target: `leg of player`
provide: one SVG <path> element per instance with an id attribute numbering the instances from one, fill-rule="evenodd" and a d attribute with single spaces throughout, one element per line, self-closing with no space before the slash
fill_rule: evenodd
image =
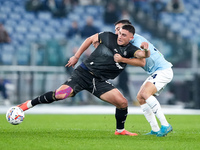
<path id="1" fill-rule="evenodd" d="M 105 93 L 100 96 L 101 99 L 116 106 L 116 111 L 115 115 L 116 121 L 116 128 L 115 135 L 123 135 L 136 136 L 139 134 L 133 133 L 132 133 L 124 129 L 124 126 L 128 112 L 127 110 L 128 104 L 128 102 L 124 96 L 120 93 L 118 89 L 114 88 L 116 89 L 112 89 L 112 90 Z"/>
<path id="2" fill-rule="evenodd" d="M 28 110 L 30 108 L 34 107 L 35 105 L 42 104 L 46 104 L 44 103 L 48 104 L 51 103 L 55 101 L 62 100 L 68 97 L 71 97 L 73 90 L 72 88 L 67 85 L 62 85 L 62 86 L 57 89 L 58 90 L 48 92 L 40 96 L 39 96 L 36 98 L 35 99 L 26 101 L 26 102 L 19 105 L 17 106 L 19 107 L 24 111 Z"/>
<path id="3" fill-rule="evenodd" d="M 146 83 L 142 85 L 139 91 L 137 96 L 137 100 L 138 100 L 143 111 L 143 113 L 146 119 L 149 123 L 151 127 L 152 131 L 151 129 L 151 132 L 147 133 L 147 135 L 157 135 L 157 134 L 160 129 L 154 113 L 153 112 L 151 108 L 146 102 L 145 100 L 147 99 L 145 98 L 153 94 L 151 93 L 153 92 L 146 93 L 147 90 L 148 92 L 148 86 L 147 88 Z M 154 92 L 155 92 L 156 88 L 155 90 L 153 86 Z"/>
<path id="4" fill-rule="evenodd" d="M 160 104 L 157 99 L 153 96 L 150 96 L 146 101 L 147 103 L 151 108 L 153 112 L 159 120 L 161 124 L 161 127 L 159 132 L 158 130 L 157 136 L 160 137 L 167 135 L 168 133 L 172 131 L 172 127 L 168 122 L 166 119 L 166 118 L 163 112 L 162 111 Z"/>
<path id="5" fill-rule="evenodd" d="M 141 88 L 137 96 L 137 98 L 140 104 L 142 109 L 143 109 L 144 114 L 148 122 L 150 123 L 152 130 L 148 135 L 151 134 L 151 135 L 154 134 L 158 136 L 164 136 L 171 131 L 172 131 L 172 127 L 171 126 L 167 121 L 161 109 L 160 103 L 158 101 L 153 95 L 154 94 L 158 91 L 157 90 L 154 84 L 150 82 L 146 82 Z M 160 130 L 159 127 L 155 117 L 155 114 L 159 121 L 160 121 L 162 126 Z M 167 131 L 164 131 L 165 130 Z"/>

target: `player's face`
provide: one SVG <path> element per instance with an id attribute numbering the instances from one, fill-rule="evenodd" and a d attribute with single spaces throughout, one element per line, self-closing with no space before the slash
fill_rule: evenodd
<path id="1" fill-rule="evenodd" d="M 124 24 L 120 23 L 116 25 L 115 28 L 115 34 L 118 34 L 120 29 L 123 25 Z"/>
<path id="2" fill-rule="evenodd" d="M 124 29 L 120 28 L 119 33 L 118 31 L 118 36 L 117 41 L 118 45 L 126 46 L 130 41 L 131 40 L 133 39 L 133 34 L 128 31 Z"/>

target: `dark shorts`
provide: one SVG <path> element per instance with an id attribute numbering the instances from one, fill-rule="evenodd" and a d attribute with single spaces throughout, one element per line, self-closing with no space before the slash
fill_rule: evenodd
<path id="1" fill-rule="evenodd" d="M 79 92 L 83 90 L 87 90 L 88 91 L 99 98 L 100 98 L 101 95 L 115 88 L 113 84 L 112 84 L 107 81 L 102 80 L 102 79 L 95 76 L 91 74 L 88 70 L 84 69 L 80 66 L 78 66 L 73 72 L 71 76 L 64 84 L 69 86 L 73 89 L 74 93 L 74 96 Z"/>

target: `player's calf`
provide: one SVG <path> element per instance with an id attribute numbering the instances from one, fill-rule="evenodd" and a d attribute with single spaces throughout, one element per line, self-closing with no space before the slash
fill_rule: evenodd
<path id="1" fill-rule="evenodd" d="M 51 91 L 49 92 L 48 92 L 40 96 L 39 96 L 36 98 L 32 100 L 29 100 L 17 106 L 19 107 L 24 111 L 28 109 L 33 107 L 34 106 L 38 104 L 49 103 L 51 103 L 57 100 L 55 97 L 55 92 Z"/>
<path id="2" fill-rule="evenodd" d="M 67 87 L 67 88 L 60 90 L 56 90 L 55 92 L 53 91 L 48 92 L 32 100 L 29 100 L 17 106 L 19 107 L 24 111 L 30 108 L 31 108 L 36 105 L 40 104 L 51 103 L 55 101 L 64 99 L 70 96 L 71 93 L 73 89 L 71 87 Z"/>

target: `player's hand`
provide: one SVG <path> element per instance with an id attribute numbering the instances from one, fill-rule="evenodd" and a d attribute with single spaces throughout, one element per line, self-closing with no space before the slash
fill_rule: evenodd
<path id="1" fill-rule="evenodd" d="M 149 44 L 146 42 L 142 42 L 140 46 L 140 48 L 144 49 L 148 49 L 149 48 Z"/>
<path id="2" fill-rule="evenodd" d="M 117 62 L 121 62 L 122 56 L 119 54 L 115 54 L 114 57 L 114 61 Z"/>
<path id="3" fill-rule="evenodd" d="M 69 60 L 67 64 L 66 63 L 65 67 L 71 67 L 72 66 L 73 68 L 78 61 L 78 58 L 74 56 L 72 56 Z"/>

